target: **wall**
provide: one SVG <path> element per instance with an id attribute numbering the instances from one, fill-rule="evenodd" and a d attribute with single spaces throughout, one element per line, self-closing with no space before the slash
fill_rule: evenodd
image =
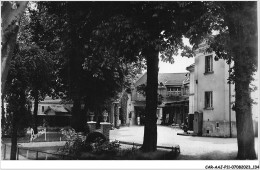
<path id="1" fill-rule="evenodd" d="M 229 102 L 229 86 L 228 82 L 229 74 L 229 67 L 225 60 L 224 63 L 225 61 L 225 85 L 224 83 L 225 87 L 225 112 L 228 114 L 225 114 L 225 120 L 228 121 L 229 121 L 229 105 L 230 107 Z M 235 101 L 235 86 L 234 84 L 230 84 L 231 96 L 231 107 L 232 109 L 232 103 L 236 102 Z M 234 111 L 231 109 L 231 121 L 236 121 L 236 118 L 235 111 Z M 233 63 L 232 64 L 231 62 L 230 67 L 233 67 Z"/>
<path id="2" fill-rule="evenodd" d="M 194 114 L 195 110 L 195 102 L 194 104 L 195 100 L 194 98 L 195 92 L 195 88 L 194 90 L 195 86 L 195 82 L 194 75 L 195 77 L 194 71 L 194 67 L 191 71 L 190 69 L 190 90 L 189 94 L 190 92 L 189 97 L 189 114 Z"/>
<path id="3" fill-rule="evenodd" d="M 202 130 L 203 134 L 202 136 L 206 136 L 223 137 L 230 137 L 230 122 L 228 121 L 204 121 Z M 236 137 L 237 135 L 236 126 L 236 122 L 232 121 L 231 124 L 232 132 L 232 137 Z M 219 125 L 219 127 L 217 127 L 217 122 Z"/>
<path id="4" fill-rule="evenodd" d="M 194 99 L 195 111 L 199 111 L 203 112 L 203 135 L 216 136 L 227 136 L 229 133 L 229 90 L 227 82 L 228 74 L 228 66 L 224 60 L 220 58 L 217 62 L 214 59 L 215 54 L 213 53 L 213 74 L 205 74 L 205 56 L 212 55 L 210 54 L 198 53 L 195 58 L 195 67 L 194 71 L 195 75 L 194 74 L 195 82 L 194 88 L 195 94 Z M 205 91 L 213 91 L 213 109 L 209 110 L 204 108 L 205 103 Z M 233 110 L 231 113 L 231 121 L 235 122 L 235 113 Z M 215 122 L 219 122 L 219 128 L 211 128 L 217 123 Z M 234 85 L 232 84 L 231 91 L 234 96 Z M 205 133 L 210 126 L 210 134 Z M 237 130 L 233 130 L 235 134 Z M 190 101 L 191 105 L 193 103 Z M 192 100 L 192 97 L 189 98 Z"/>

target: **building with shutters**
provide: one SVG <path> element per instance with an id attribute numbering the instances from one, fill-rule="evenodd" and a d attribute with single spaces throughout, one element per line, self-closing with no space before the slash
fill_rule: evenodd
<path id="1" fill-rule="evenodd" d="M 230 66 L 222 59 L 217 60 L 214 53 L 204 53 L 202 49 L 206 47 L 206 44 L 201 44 L 196 52 L 195 63 L 186 68 L 190 73 L 190 84 L 189 107 L 189 123 L 193 128 L 194 134 L 205 136 L 228 137 L 229 138 L 231 134 L 234 138 L 237 134 L 236 129 L 236 124 L 235 113 L 232 109 L 233 102 L 235 101 L 234 90 L 234 85 L 228 83 L 229 71 L 228 71 Z"/>

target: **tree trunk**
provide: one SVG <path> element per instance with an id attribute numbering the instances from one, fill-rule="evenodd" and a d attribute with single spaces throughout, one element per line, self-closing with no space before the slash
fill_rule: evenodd
<path id="1" fill-rule="evenodd" d="M 156 151 L 157 147 L 157 123 L 156 125 L 157 118 L 156 114 L 157 108 L 157 102 L 158 76 L 158 70 L 159 72 L 158 65 L 159 62 L 158 55 L 159 52 L 154 49 L 155 48 L 150 48 L 149 50 L 148 48 L 147 61 L 147 80 L 146 99 L 145 118 L 144 137 L 143 144 L 141 150 L 145 152 L 147 152 Z"/>
<path id="2" fill-rule="evenodd" d="M 8 73 L 9 68 L 16 41 L 17 35 L 19 28 L 18 24 L 21 16 L 23 13 L 27 5 L 28 1 L 12 2 L 16 4 L 17 5 L 13 5 L 8 1 L 7 1 L 0 3 L 2 4 L 1 9 L 2 28 L 1 35 L 2 40 L 1 57 L 1 70 L 2 92 L 2 94 L 5 88 L 5 84 Z"/>
<path id="3" fill-rule="evenodd" d="M 2 104 L 1 108 L 2 112 L 1 111 L 2 118 L 1 120 L 2 126 L 5 121 L 5 114 L 4 101 L 4 96 L 2 93 L 1 98 L 1 106 Z"/>
<path id="4" fill-rule="evenodd" d="M 69 56 L 69 81 L 70 87 L 71 97 L 73 101 L 72 120 L 71 125 L 75 130 L 77 132 L 83 132 L 85 123 L 83 118 L 84 118 L 83 112 L 82 112 L 81 108 L 82 90 L 81 90 L 83 85 L 82 81 L 83 67 L 82 69 L 83 58 L 77 47 L 73 47 L 71 50 L 71 56 Z M 75 37 L 74 39 L 75 45 L 77 45 L 76 42 Z M 72 37 L 74 36 L 76 35 L 72 35 Z"/>
<path id="5" fill-rule="evenodd" d="M 84 132 L 84 119 L 85 121 L 83 113 L 81 109 L 81 101 L 79 97 L 78 98 L 74 98 L 73 101 L 72 119 L 72 128 L 74 128 L 76 132 Z"/>
<path id="6" fill-rule="evenodd" d="M 237 158 L 240 159 L 256 159 L 255 144 L 253 125 L 252 114 L 251 105 L 250 88 L 249 90 L 250 81 L 246 79 L 246 80 L 242 78 L 245 77 L 250 77 L 250 75 L 248 75 L 244 69 L 248 67 L 246 62 L 243 61 L 245 61 L 245 57 L 238 54 L 237 54 L 234 61 L 235 74 L 237 78 L 235 80 L 235 91 L 236 97 L 235 101 L 236 121 L 237 133 L 238 151 Z"/>
<path id="7" fill-rule="evenodd" d="M 238 14 L 248 9 L 244 3 L 239 4 L 239 9 L 236 1 L 236 5 L 233 4 L 226 6 L 226 10 L 229 11 L 224 21 L 228 23 L 229 34 L 232 44 L 232 51 L 234 63 L 234 73 L 235 77 L 234 81 L 235 85 L 235 102 L 236 120 L 237 134 L 238 150 L 237 159 L 256 159 L 255 144 L 253 125 L 251 105 L 250 88 L 250 84 L 254 70 L 255 58 L 257 54 L 254 54 L 248 44 L 254 44 L 254 36 L 256 36 L 254 33 L 253 28 L 245 28 L 243 21 L 239 18 L 234 18 L 234 14 Z M 252 35 L 245 35 L 245 29 L 251 29 Z M 255 18 L 251 16 L 251 20 Z M 257 22 L 256 20 L 252 22 Z"/>
<path id="8" fill-rule="evenodd" d="M 237 133 L 238 151 L 237 158 L 240 159 L 256 159 L 255 147 L 255 143 L 253 125 L 251 109 L 251 106 L 249 92 L 249 83 L 245 83 L 243 84 L 237 83 L 235 88 L 236 96 L 236 117 Z M 245 89 L 248 89 L 248 93 L 245 94 Z"/>
<path id="9" fill-rule="evenodd" d="M 10 34 L 9 32 L 9 37 L 5 45 L 6 46 L 2 46 L 1 53 L 1 70 L 2 78 L 1 76 L 2 88 L 1 87 L 2 94 L 5 90 L 5 86 L 6 80 L 8 73 L 10 65 L 10 64 L 12 57 L 15 46 L 17 36 L 19 28 L 18 26 L 12 26 L 12 29 Z"/>
<path id="10" fill-rule="evenodd" d="M 13 113 L 12 126 L 12 132 L 11 145 L 11 149 L 10 160 L 16 160 L 17 146 L 17 137 L 18 123 L 17 116 L 17 112 L 15 112 Z"/>
<path id="11" fill-rule="evenodd" d="M 38 112 L 39 97 L 39 91 L 37 90 L 35 90 L 34 100 L 34 104 L 33 119 L 33 126 L 34 134 L 37 134 L 38 132 L 37 125 L 38 127 L 38 114 L 37 116 Z"/>

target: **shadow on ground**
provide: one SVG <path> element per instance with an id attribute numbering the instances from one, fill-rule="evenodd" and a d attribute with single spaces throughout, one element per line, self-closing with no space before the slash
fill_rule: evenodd
<path id="1" fill-rule="evenodd" d="M 177 158 L 177 160 L 236 160 L 237 152 L 232 152 L 228 153 L 219 151 L 211 151 L 213 152 L 204 153 L 206 154 L 192 155 L 186 155 L 180 154 Z"/>

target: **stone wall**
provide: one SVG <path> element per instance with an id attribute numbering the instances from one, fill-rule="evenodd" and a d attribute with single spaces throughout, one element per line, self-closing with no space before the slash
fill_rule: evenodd
<path id="1" fill-rule="evenodd" d="M 230 123 L 227 121 L 203 121 L 202 136 L 222 137 L 230 137 Z M 236 124 L 237 123 L 233 121 L 231 122 L 232 132 L 232 137 L 236 137 L 237 135 Z"/>

